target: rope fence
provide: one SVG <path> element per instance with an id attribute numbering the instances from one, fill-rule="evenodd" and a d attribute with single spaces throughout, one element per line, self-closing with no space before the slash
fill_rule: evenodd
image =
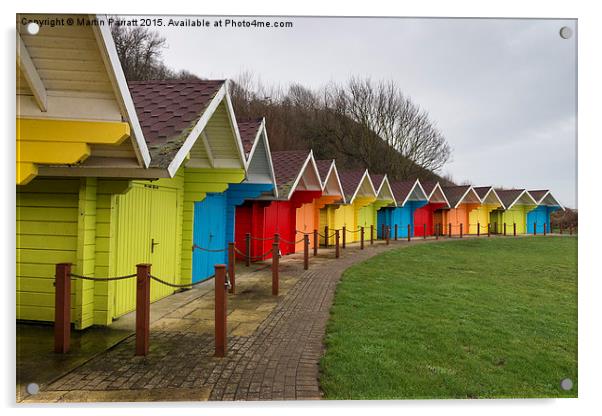
<path id="1" fill-rule="evenodd" d="M 194 249 L 197 249 L 204 252 L 214 253 L 218 253 L 227 251 L 228 249 L 227 247 L 223 249 L 209 249 L 201 247 L 195 244 L 194 243 L 192 247 L 194 251 Z"/>

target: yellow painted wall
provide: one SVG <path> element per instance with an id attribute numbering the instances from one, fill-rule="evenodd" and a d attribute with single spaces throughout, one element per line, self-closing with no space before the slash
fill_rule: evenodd
<path id="1" fill-rule="evenodd" d="M 499 205 L 488 204 L 484 204 L 477 207 L 469 212 L 469 232 L 466 234 L 477 234 L 477 225 L 480 224 L 480 234 L 487 234 L 487 227 L 490 220 L 490 213 L 495 209 L 499 208 Z"/>

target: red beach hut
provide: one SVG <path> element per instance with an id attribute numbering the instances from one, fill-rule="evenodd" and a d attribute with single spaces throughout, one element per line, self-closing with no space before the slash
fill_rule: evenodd
<path id="1" fill-rule="evenodd" d="M 425 227 L 427 236 L 434 235 L 435 231 L 435 224 L 442 224 L 443 221 L 441 217 L 440 210 L 449 206 L 447 199 L 439 183 L 435 181 L 425 181 L 420 183 L 427 197 L 428 203 L 421 207 L 416 209 L 414 213 L 414 236 L 424 236 Z"/>

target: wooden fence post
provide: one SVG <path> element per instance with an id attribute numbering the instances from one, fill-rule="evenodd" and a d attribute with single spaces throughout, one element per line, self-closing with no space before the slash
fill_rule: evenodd
<path id="1" fill-rule="evenodd" d="M 487 225 L 487 237 L 490 237 L 491 235 L 491 225 L 489 222 Z"/>
<path id="2" fill-rule="evenodd" d="M 342 228 L 342 248 L 345 249 L 346 247 L 346 228 L 345 224 Z"/>
<path id="3" fill-rule="evenodd" d="M 410 242 L 411 240 L 411 226 L 409 223 L 407 226 L 407 241 Z"/>
<path id="4" fill-rule="evenodd" d="M 338 229 L 336 229 L 335 232 L 335 258 L 339 258 L 340 256 L 340 234 Z"/>
<path id="5" fill-rule="evenodd" d="M 450 222 L 448 225 L 448 238 L 451 238 L 452 234 L 452 225 Z"/>
<path id="6" fill-rule="evenodd" d="M 571 235 L 572 237 L 573 231 L 573 227 L 571 224 L 569 227 L 569 235 Z"/>
<path id="7" fill-rule="evenodd" d="M 546 236 L 546 230 L 547 232 L 546 228 L 547 224 L 548 223 L 544 222 L 543 227 L 543 235 Z"/>
<path id="8" fill-rule="evenodd" d="M 136 264 L 137 271 L 136 296 L 136 356 L 146 356 L 149 350 L 150 306 L 150 282 L 151 264 Z"/>
<path id="9" fill-rule="evenodd" d="M 427 231 L 426 223 L 423 223 L 423 239 L 426 239 Z"/>
<path id="10" fill-rule="evenodd" d="M 516 233 L 516 223 L 513 223 L 513 235 L 515 238 L 517 234 Z"/>
<path id="11" fill-rule="evenodd" d="M 314 257 L 318 255 L 318 244 L 319 246 L 318 230 L 316 229 L 314 229 L 314 233 L 313 240 L 314 244 L 313 251 L 313 255 Z"/>
<path id="12" fill-rule="evenodd" d="M 304 270 L 308 270 L 309 264 L 309 236 L 306 234 L 304 234 Z"/>
<path id="13" fill-rule="evenodd" d="M 272 245 L 272 295 L 277 296 L 279 292 L 279 235 L 277 232 L 274 236 L 274 241 Z"/>
<path id="14" fill-rule="evenodd" d="M 55 353 L 67 353 L 70 348 L 71 317 L 70 319 L 71 309 L 71 263 L 60 263 L 55 265 L 55 311 L 54 334 L 54 349 Z"/>
<path id="15" fill-rule="evenodd" d="M 397 241 L 398 239 L 398 224 L 395 224 L 394 227 L 394 240 Z"/>
<path id="16" fill-rule="evenodd" d="M 226 266 L 223 264 L 216 264 L 215 267 L 215 329 L 215 357 L 225 357 L 227 346 L 227 297 L 226 295 L 227 287 L 225 275 L 226 275 Z"/>
<path id="17" fill-rule="evenodd" d="M 385 230 L 386 245 L 389 245 L 390 243 L 390 230 L 391 230 L 390 226 L 387 226 Z"/>
<path id="18" fill-rule="evenodd" d="M 507 225 L 504 221 L 503 228 L 503 235 L 505 236 L 507 235 L 506 230 L 507 232 Z"/>
<path id="19" fill-rule="evenodd" d="M 385 224 L 382 224 L 381 229 L 381 239 L 386 239 L 385 232 Z"/>
<path id="20" fill-rule="evenodd" d="M 246 239 L 246 248 L 245 252 L 246 252 L 245 264 L 248 268 L 250 266 L 251 254 L 251 234 L 247 232 L 245 237 Z"/>
<path id="21" fill-rule="evenodd" d="M 437 223 L 436 225 L 435 223 L 435 237 L 437 241 L 439 238 L 440 226 L 441 225 Z"/>
<path id="22" fill-rule="evenodd" d="M 325 242 L 325 248 L 328 248 L 329 246 L 329 228 L 327 224 L 324 228 Z"/>
<path id="23" fill-rule="evenodd" d="M 235 295 L 235 260 L 236 262 L 235 252 L 234 248 L 235 248 L 234 242 L 228 242 L 228 271 L 230 283 L 230 287 L 229 292 Z"/>
<path id="24" fill-rule="evenodd" d="M 480 235 L 480 222 L 477 222 L 477 237 L 481 236 Z"/>
<path id="25" fill-rule="evenodd" d="M 460 232 L 459 237 L 462 238 L 463 236 L 463 223 L 460 223 L 459 228 L 460 229 L 459 234 Z"/>
<path id="26" fill-rule="evenodd" d="M 364 250 L 364 246 L 365 230 L 363 226 L 361 227 L 360 236 L 360 249 L 363 250 Z"/>
<path id="27" fill-rule="evenodd" d="M 534 236 L 538 234 L 537 233 L 536 222 L 534 222 L 533 227 L 533 234 Z"/>
<path id="28" fill-rule="evenodd" d="M 559 222 L 559 232 L 561 236 L 563 233 L 562 222 Z"/>
<path id="29" fill-rule="evenodd" d="M 370 244 L 373 245 L 374 241 L 373 230 L 374 232 L 374 226 L 372 225 L 370 225 Z"/>

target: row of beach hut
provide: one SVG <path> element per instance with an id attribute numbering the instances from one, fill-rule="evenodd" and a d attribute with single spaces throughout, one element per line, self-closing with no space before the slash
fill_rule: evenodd
<path id="1" fill-rule="evenodd" d="M 100 277 L 132 274 L 137 263 L 152 263 L 153 274 L 173 284 L 185 284 L 209 279 L 216 263 L 227 263 L 226 244 L 234 241 L 238 251 L 261 259 L 270 249 L 274 234 L 279 233 L 282 255 L 303 250 L 302 234 L 320 231 L 319 244 L 333 244 L 332 230 L 344 230 L 348 244 L 359 240 L 362 227 L 381 238 L 384 229 L 396 231 L 399 237 L 465 233 L 501 233 L 505 223 L 520 233 L 541 232 L 550 225 L 550 213 L 562 207 L 548 190 L 502 189 L 469 186 L 441 186 L 438 182 L 390 181 L 387 175 L 360 170 L 338 170 L 335 160 L 317 160 L 311 150 L 271 152 L 264 118 L 237 120 L 225 80 L 197 80 L 126 82 L 107 24 L 84 26 L 42 27 L 37 35 L 19 32 L 17 53 L 17 318 L 23 320 L 54 321 L 54 264 L 70 261 L 76 274 Z M 95 281 L 76 279 L 73 284 L 71 317 L 77 329 L 106 324 L 135 309 L 135 280 Z M 175 289 L 152 281 L 151 301 L 170 295 Z M 36 19 L 42 16 L 22 15 L 17 18 Z M 80 16 L 104 21 L 105 16 Z"/>

